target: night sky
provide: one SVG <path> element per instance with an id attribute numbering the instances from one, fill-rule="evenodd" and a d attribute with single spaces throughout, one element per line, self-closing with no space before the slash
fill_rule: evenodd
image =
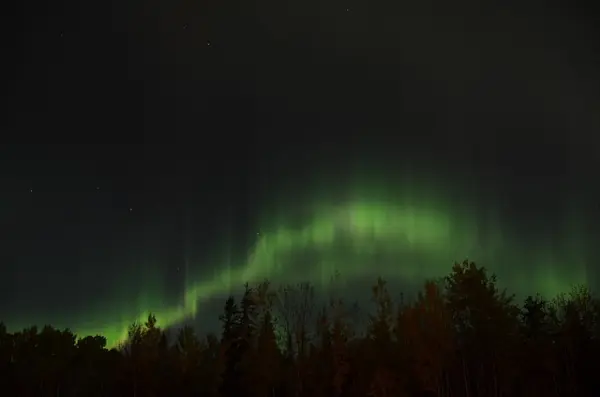
<path id="1" fill-rule="evenodd" d="M 599 286 L 600 184 L 600 51 L 597 12 L 582 6 L 521 8 L 524 2 L 304 0 L 216 1 L 184 0 L 129 0 L 110 3 L 84 2 L 23 3 L 14 74 L 8 85 L 8 117 L 2 118 L 4 142 L 0 150 L 0 318 L 12 329 L 48 323 L 84 334 L 101 332 L 115 344 L 128 324 L 152 310 L 164 327 L 191 321 L 205 328 L 214 327 L 225 295 L 241 290 L 243 282 L 269 278 L 277 282 L 310 281 L 324 291 L 333 272 L 340 271 L 349 299 L 367 294 L 378 274 L 412 292 L 426 279 L 447 275 L 453 262 L 470 258 L 496 272 L 502 284 L 520 296 L 538 292 L 552 296 L 576 282 Z"/>

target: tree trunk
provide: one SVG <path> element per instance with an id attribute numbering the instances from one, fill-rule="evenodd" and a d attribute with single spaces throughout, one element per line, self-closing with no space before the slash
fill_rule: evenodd
<path id="1" fill-rule="evenodd" d="M 463 378 L 465 390 L 465 395 L 466 397 L 470 397 L 470 389 L 468 379 L 467 368 L 465 359 L 463 354 L 461 361 L 462 361 L 463 373 Z"/>

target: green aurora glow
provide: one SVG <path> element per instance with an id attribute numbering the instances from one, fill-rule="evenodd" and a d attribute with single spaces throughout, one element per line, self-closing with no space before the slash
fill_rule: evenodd
<path id="1" fill-rule="evenodd" d="M 587 282 L 585 262 L 578 257 L 579 246 L 571 240 L 549 244 L 547 236 L 524 241 L 499 221 L 500 216 L 496 211 L 474 209 L 464 201 L 449 199 L 445 201 L 431 198 L 442 197 L 443 191 L 406 189 L 396 194 L 386 190 L 364 189 L 352 191 L 343 197 L 314 200 L 304 211 L 289 211 L 289 216 L 282 216 L 284 207 L 278 207 L 263 216 L 268 220 L 243 264 L 222 266 L 209 277 L 206 272 L 195 272 L 192 265 L 188 269 L 182 303 L 170 305 L 162 284 L 158 265 L 153 272 L 146 267 L 141 283 L 141 293 L 134 300 L 123 297 L 99 308 L 88 308 L 86 316 L 70 316 L 63 322 L 52 322 L 58 326 L 68 326 L 79 335 L 102 334 L 111 347 L 126 339 L 128 326 L 135 320 L 144 321 L 149 311 L 155 314 L 161 327 L 175 325 L 202 312 L 202 303 L 217 296 L 225 295 L 245 282 L 257 282 L 266 278 L 283 283 L 310 280 L 317 288 L 325 286 L 337 270 L 347 280 L 363 280 L 372 283 L 378 275 L 390 280 L 402 280 L 416 286 L 426 279 L 444 276 L 449 272 L 452 262 L 468 257 L 485 266 L 498 275 L 500 282 L 518 294 L 536 292 L 551 295 L 569 288 L 573 284 Z M 571 236 L 578 236 L 578 222 L 570 220 L 562 232 Z M 123 280 L 133 279 L 124 275 Z"/>

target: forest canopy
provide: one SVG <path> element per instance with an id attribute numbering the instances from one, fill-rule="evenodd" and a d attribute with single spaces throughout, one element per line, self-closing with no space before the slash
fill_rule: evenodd
<path id="1" fill-rule="evenodd" d="M 4 396 L 210 396 L 218 397 L 301 396 L 446 396 L 591 396 L 600 386 L 594 367 L 600 348 L 600 303 L 585 286 L 574 286 L 571 292 L 548 299 L 533 294 L 520 303 L 507 290 L 499 290 L 495 276 L 473 262 L 454 263 L 449 275 L 440 280 L 427 282 L 414 298 L 404 297 L 400 291 L 392 291 L 384 279 L 376 279 L 372 288 L 372 309 L 367 312 L 342 296 L 331 296 L 325 306 L 318 303 L 310 283 L 275 286 L 266 281 L 254 286 L 245 285 L 241 299 L 230 296 L 224 304 L 220 318 L 221 334 L 199 335 L 191 325 L 169 330 L 161 330 L 154 315 L 149 314 L 146 322 L 130 324 L 127 342 L 108 350 L 105 337 L 79 335 L 47 325 L 40 329 L 35 326 L 11 333 L 0 323 L 0 393 Z"/>

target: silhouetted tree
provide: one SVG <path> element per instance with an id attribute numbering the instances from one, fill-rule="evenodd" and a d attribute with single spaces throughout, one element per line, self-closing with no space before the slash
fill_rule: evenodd
<path id="1" fill-rule="evenodd" d="M 495 275 L 489 276 L 485 268 L 477 266 L 474 262 L 465 261 L 453 265 L 452 272 L 446 279 L 446 299 L 457 333 L 457 341 L 460 351 L 458 360 L 462 369 L 463 384 L 466 396 L 484 395 L 495 396 L 506 394 L 512 382 L 513 371 L 510 354 L 514 351 L 512 344 L 517 334 L 518 308 L 512 304 L 513 298 L 497 288 Z"/>
<path id="2" fill-rule="evenodd" d="M 241 397 L 246 395 L 243 385 L 242 360 L 245 350 L 246 343 L 244 339 L 245 335 L 243 333 L 247 328 L 247 324 L 242 323 L 244 313 L 236 305 L 233 296 L 230 296 L 226 302 L 223 315 L 220 316 L 223 332 L 221 342 L 221 353 L 223 364 L 221 379 L 221 395 L 224 397 Z"/>

